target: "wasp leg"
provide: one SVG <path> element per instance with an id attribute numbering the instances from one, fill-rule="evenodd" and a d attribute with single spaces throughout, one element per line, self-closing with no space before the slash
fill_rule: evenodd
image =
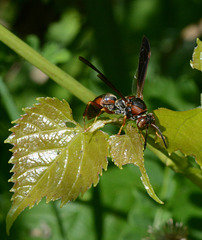
<path id="1" fill-rule="evenodd" d="M 123 121 L 118 133 L 118 135 L 120 135 L 122 130 L 126 123 L 127 116 L 125 115 L 123 119 Z"/>
<path id="2" fill-rule="evenodd" d="M 110 110 L 105 107 L 101 106 L 102 105 L 95 103 L 97 102 L 91 101 L 89 102 L 88 103 L 83 114 L 84 128 L 85 130 L 85 118 L 86 116 L 88 120 L 89 119 L 96 118 L 94 119 L 94 123 L 95 123 L 100 115 L 104 112 L 108 113 L 109 114 L 115 113 L 114 112 Z M 89 109 L 89 108 L 91 105 L 95 107 L 96 110 L 93 114 Z"/>
<path id="3" fill-rule="evenodd" d="M 148 126 L 146 129 L 146 130 L 144 142 L 144 151 L 146 149 L 147 143 L 148 130 Z M 143 138 L 144 138 L 144 137 L 143 136 Z"/>
<path id="4" fill-rule="evenodd" d="M 95 123 L 100 115 L 104 112 L 108 112 L 106 110 L 106 108 L 102 108 L 101 110 L 100 108 L 100 112 L 96 115 L 94 122 Z"/>
<path id="5" fill-rule="evenodd" d="M 139 129 L 139 132 L 143 140 L 144 144 L 144 151 L 146 149 L 147 143 L 148 129 L 149 128 L 146 128 L 146 132 L 145 137 L 143 136 L 142 131 L 143 130 Z"/>
<path id="6" fill-rule="evenodd" d="M 84 128 L 85 130 L 85 118 L 87 115 L 89 107 L 90 106 L 92 102 L 90 102 L 92 101 L 88 102 L 88 104 L 87 104 L 84 112 L 83 115 Z"/>
<path id="7" fill-rule="evenodd" d="M 89 116 L 89 109 L 90 105 L 94 106 L 95 108 L 100 109 L 100 112 L 102 107 L 98 104 L 92 101 L 89 101 L 87 105 L 83 114 L 84 130 L 85 128 L 85 117 L 87 117 L 87 119 L 90 119 L 94 117 L 94 116 L 90 117 L 92 116 Z M 100 113 L 99 111 L 98 116 L 103 112 Z M 97 114 L 95 117 L 96 117 L 97 120 Z"/>

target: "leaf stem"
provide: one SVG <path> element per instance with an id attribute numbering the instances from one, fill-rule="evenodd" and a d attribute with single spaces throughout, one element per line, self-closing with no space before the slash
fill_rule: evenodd
<path id="1" fill-rule="evenodd" d="M 176 152 L 169 155 L 167 151 L 165 150 L 156 148 L 155 145 L 154 141 L 149 141 L 148 146 L 148 147 L 154 154 L 158 156 L 161 161 L 167 166 L 171 168 L 176 172 L 183 174 L 185 176 L 202 189 L 202 175 L 201 170 L 191 166 L 188 161 L 188 159 L 183 156 L 180 152 Z"/>
<path id="2" fill-rule="evenodd" d="M 46 74 L 52 79 L 60 85 L 64 87 L 79 99 L 85 103 L 95 98 L 95 95 L 72 77 L 63 71 L 55 65 L 51 63 L 20 39 L 0 24 L 0 41 L 1 41 L 10 48 L 29 62 Z"/>
<path id="3" fill-rule="evenodd" d="M 60 212 L 58 209 L 57 203 L 55 202 L 51 202 L 51 205 L 54 211 L 57 221 L 59 227 L 60 233 L 62 237 L 63 238 L 61 239 L 68 240 L 65 229 L 63 224 L 64 222 L 61 217 Z"/>
<path id="4" fill-rule="evenodd" d="M 97 236 L 97 240 L 101 240 L 102 239 L 103 231 L 103 209 L 101 201 L 100 190 L 100 188 L 98 184 L 93 190 L 93 197 L 92 202 L 93 206 L 94 222 Z"/>
<path id="5" fill-rule="evenodd" d="M 11 121 L 13 121 L 13 120 L 18 118 L 19 117 L 19 113 L 16 106 L 15 102 L 14 102 L 12 97 L 8 89 L 1 76 L 0 77 L 0 94 L 2 97 L 2 99 L 4 103 L 4 105 L 9 116 Z"/>

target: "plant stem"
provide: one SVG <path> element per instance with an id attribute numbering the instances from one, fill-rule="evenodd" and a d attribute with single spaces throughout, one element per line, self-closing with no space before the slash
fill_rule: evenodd
<path id="1" fill-rule="evenodd" d="M 57 222 L 60 232 L 62 239 L 67 240 L 68 240 L 67 233 L 65 230 L 64 223 L 64 222 L 61 217 L 60 212 L 55 202 L 51 202 L 51 205 L 54 211 L 57 221 Z"/>
<path id="2" fill-rule="evenodd" d="M 100 189 L 99 185 L 97 185 L 93 190 L 93 197 L 92 202 L 93 206 L 94 222 L 95 227 L 97 236 L 96 240 L 102 240 L 103 232 L 103 207 L 101 202 Z"/>
<path id="3" fill-rule="evenodd" d="M 72 77 L 63 71 L 55 65 L 51 63 L 43 57 L 32 48 L 0 24 L 0 41 L 1 41 L 10 48 L 29 62 L 46 74 L 52 79 L 60 85 L 64 87 L 69 91 L 75 96 L 85 103 L 95 98 L 95 95 Z"/>
<path id="4" fill-rule="evenodd" d="M 18 118 L 20 114 L 19 113 L 11 95 L 7 87 L 4 83 L 2 77 L 0 77 L 0 94 L 2 97 L 3 102 L 4 100 L 4 105 L 6 109 L 11 121 Z"/>
<path id="5" fill-rule="evenodd" d="M 195 184 L 202 189 L 202 175 L 201 170 L 193 167 L 189 165 L 188 159 L 178 152 L 172 153 L 170 156 L 166 150 L 161 150 L 155 147 L 155 143 L 149 140 L 148 147 L 154 154 L 158 156 L 161 161 L 167 166 L 173 169 L 174 171 L 182 174 L 192 181 Z"/>

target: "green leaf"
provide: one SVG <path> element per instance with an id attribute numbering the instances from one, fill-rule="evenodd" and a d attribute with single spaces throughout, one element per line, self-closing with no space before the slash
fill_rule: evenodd
<path id="1" fill-rule="evenodd" d="M 48 38 L 64 44 L 67 45 L 73 41 L 73 40 L 79 32 L 79 31 L 81 27 L 81 21 L 79 13 L 75 10 L 73 9 L 71 9 L 64 12 L 60 20 L 51 24 L 48 31 Z M 62 31 L 62 35 L 61 33 Z"/>
<path id="2" fill-rule="evenodd" d="M 65 100 L 61 101 L 55 98 L 38 98 L 39 104 L 34 105 L 34 107 L 24 109 L 26 114 L 19 119 L 13 122 L 18 124 L 11 128 L 12 133 L 5 142 L 15 145 L 12 150 L 13 155 L 9 162 L 14 165 L 11 171 L 15 173 L 10 180 L 15 183 L 11 191 L 14 193 L 12 198 L 13 202 L 7 216 L 7 233 L 19 214 L 28 206 L 33 207 L 35 203 L 39 203 L 44 196 L 47 202 L 52 200 L 61 199 L 61 206 L 70 201 L 76 199 L 80 193 L 83 193 L 93 185 L 97 184 L 103 168 L 106 170 L 107 166 L 108 144 L 108 135 L 100 131 L 85 133 L 81 127 L 73 120 L 71 110 L 68 104 Z"/>
<path id="3" fill-rule="evenodd" d="M 168 149 L 169 154 L 178 150 L 180 150 L 185 156 L 189 155 L 194 156 L 197 163 L 202 167 L 202 112 L 202 108 L 200 107 L 198 108 L 181 112 L 174 111 L 162 108 L 154 111 L 154 112 L 158 119 L 160 124 L 165 128 L 162 135 L 165 135 L 168 143 Z"/>
<path id="4" fill-rule="evenodd" d="M 196 41 L 198 46 L 196 47 L 195 47 L 192 58 L 192 62 L 191 60 L 190 63 L 191 67 L 196 69 L 202 71 L 202 43 L 198 37 Z"/>
<path id="5" fill-rule="evenodd" d="M 116 165 L 121 169 L 123 165 L 132 163 L 137 166 L 138 166 L 141 173 L 142 174 L 141 179 L 144 186 L 149 195 L 157 202 L 161 204 L 163 204 L 163 203 L 156 195 L 150 183 L 149 178 L 146 172 L 146 170 L 144 166 L 143 147 L 142 140 L 140 135 L 137 130 L 137 128 L 133 128 L 131 124 L 127 124 L 126 129 L 125 128 L 126 134 L 124 135 L 114 135 L 109 138 L 109 142 L 111 149 L 111 151 L 110 151 L 112 159 Z"/>

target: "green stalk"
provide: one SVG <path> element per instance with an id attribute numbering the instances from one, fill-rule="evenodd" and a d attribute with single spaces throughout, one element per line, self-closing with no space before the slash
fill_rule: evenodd
<path id="1" fill-rule="evenodd" d="M 183 174 L 185 176 L 195 184 L 202 189 L 202 177 L 201 170 L 193 167 L 189 164 L 188 159 L 183 156 L 180 152 L 176 152 L 169 155 L 167 151 L 165 150 L 161 150 L 155 147 L 155 143 L 149 140 L 148 147 L 164 164 L 172 169 L 176 172 Z"/>
<path id="2" fill-rule="evenodd" d="M 6 109 L 11 121 L 13 121 L 13 120 L 18 118 L 20 114 L 19 113 L 16 106 L 15 102 L 14 102 L 12 97 L 8 89 L 1 76 L 0 77 L 0 94 L 4 103 L 4 105 Z"/>
<path id="3" fill-rule="evenodd" d="M 0 41 L 1 41 L 10 48 L 29 62 L 33 65 L 38 68 L 56 82 L 60 85 L 62 86 L 72 93 L 72 94 L 85 103 L 95 98 L 95 95 L 72 77 L 63 71 L 55 65 L 51 63 L 43 57 L 32 48 L 25 43 L 0 24 Z"/>

